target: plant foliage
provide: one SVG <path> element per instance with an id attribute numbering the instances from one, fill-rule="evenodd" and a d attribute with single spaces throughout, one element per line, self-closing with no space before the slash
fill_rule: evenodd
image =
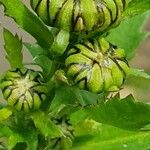
<path id="1" fill-rule="evenodd" d="M 56 27 L 44 23 L 44 19 L 49 18 L 49 16 L 45 16 L 49 10 L 50 6 L 41 1 L 37 7 L 37 15 L 24 5 L 21 0 L 0 0 L 0 5 L 4 6 L 6 15 L 14 19 L 17 25 L 36 39 L 36 44 L 24 43 L 17 35 L 13 35 L 10 31 L 4 28 L 4 48 L 6 52 L 6 57 L 11 67 L 12 71 L 7 73 L 0 77 L 0 86 L 5 100 L 9 101 L 12 105 L 6 104 L 0 104 L 0 139 L 0 149 L 17 150 L 17 149 L 38 150 L 49 150 L 53 149 L 60 150 L 85 150 L 83 149 L 91 150 L 95 149 L 110 150 L 120 150 L 124 149 L 131 150 L 148 150 L 150 147 L 150 105 L 143 102 L 138 102 L 129 92 L 129 96 L 123 98 L 119 95 L 121 89 L 112 87 L 112 89 L 108 91 L 110 85 L 123 83 L 125 77 L 128 71 L 129 76 L 133 77 L 150 79 L 150 75 L 141 70 L 130 67 L 130 69 L 127 61 L 135 57 L 136 49 L 139 45 L 150 34 L 143 29 L 149 15 L 150 5 L 150 0 L 129 0 L 129 3 L 124 12 L 120 11 L 123 17 L 116 21 L 117 24 L 110 28 L 107 23 L 111 20 L 107 9 L 102 8 L 106 17 L 105 24 L 102 26 L 108 29 L 97 30 L 93 32 L 88 31 L 84 33 L 80 32 L 72 32 L 65 29 L 70 27 L 67 21 L 70 16 L 71 1 L 67 1 L 63 9 L 59 9 L 61 13 L 56 15 L 59 19 L 55 21 Z M 33 59 L 31 63 L 40 67 L 40 71 L 33 71 L 24 68 L 29 67 L 23 61 L 23 55 L 22 51 L 24 45 L 30 53 Z M 90 28 L 95 20 L 88 20 L 91 11 L 96 12 L 93 3 L 90 6 L 90 1 L 83 0 L 82 3 L 83 8 L 91 8 L 88 13 L 82 15 L 86 18 L 86 28 Z M 88 86 L 89 76 L 92 77 L 90 85 L 92 88 L 100 85 L 98 79 L 102 80 L 101 84 L 103 88 L 102 92 L 98 93 L 90 91 Z M 27 104 L 30 108 L 31 100 L 34 107 L 38 101 L 41 105 L 39 110 L 24 111 L 23 106 L 24 108 Z M 74 28 L 79 30 L 84 28 L 83 18 L 80 16 L 77 21 L 77 26 Z M 79 67 L 74 68 L 68 73 L 68 68 L 66 66 L 66 57 L 68 62 Z M 109 66 L 109 61 L 113 62 L 112 68 L 108 69 L 102 65 L 94 65 L 99 62 L 104 61 L 105 66 Z M 115 9 L 112 1 L 105 1 L 108 7 Z M 114 69 L 115 82 L 110 73 L 110 69 Z M 99 51 L 98 41 L 100 44 L 102 53 L 97 54 Z M 50 13 L 57 13 L 54 6 Z M 72 79 L 67 76 L 67 74 L 75 75 Z M 55 2 L 58 6 L 62 1 L 56 0 Z M 21 111 L 14 109 L 17 104 Z M 21 69 L 19 78 L 16 72 Z M 22 91 L 26 91 L 23 95 L 19 95 Z M 120 65 L 118 60 L 122 60 L 123 63 Z M 34 94 L 29 95 L 28 91 Z M 61 22 L 60 28 L 57 26 Z M 105 76 L 100 73 L 105 72 Z M 13 88 L 13 84 L 18 88 Z M 38 9 L 40 5 L 44 6 Z M 108 42 L 102 39 L 106 38 Z M 68 58 L 73 55 L 72 59 Z M 120 69 L 115 70 L 118 66 Z M 46 14 L 44 11 L 46 6 Z M 61 25 L 64 28 L 60 29 Z M 75 78 L 77 81 L 73 81 Z"/>

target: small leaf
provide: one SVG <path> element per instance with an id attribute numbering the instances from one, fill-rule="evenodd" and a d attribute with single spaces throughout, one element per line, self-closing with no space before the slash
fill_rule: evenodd
<path id="1" fill-rule="evenodd" d="M 131 68 L 130 71 L 130 75 L 129 73 L 130 76 L 141 77 L 146 79 L 150 79 L 150 75 L 144 72 L 144 70 L 134 69 L 136 68 Z"/>
<path id="2" fill-rule="evenodd" d="M 55 55 L 57 56 L 61 56 L 65 51 L 69 43 L 69 38 L 70 36 L 69 32 L 62 30 L 60 30 L 55 37 L 54 42 L 52 46 L 50 51 Z"/>
<path id="3" fill-rule="evenodd" d="M 96 130 L 99 132 L 94 135 L 89 135 L 79 136 L 75 138 L 73 146 L 71 150 L 93 150 L 93 149 L 97 150 L 101 149 L 102 150 L 148 150 L 150 147 L 150 132 L 136 131 L 132 131 L 122 130 L 122 129 L 107 125 L 103 124 L 101 124 L 100 126 L 99 124 L 99 129 Z M 83 129 L 84 131 L 84 128 L 82 128 L 82 124 L 81 125 L 81 130 Z"/>
<path id="4" fill-rule="evenodd" d="M 52 33 L 40 19 L 35 15 L 24 5 L 23 4 L 21 0 L 0 0 L 0 3 L 4 5 L 5 9 L 5 14 L 12 18 L 13 18 L 18 25 L 30 34 L 36 39 L 40 46 L 44 47 L 47 52 L 49 52 L 49 50 L 48 50 L 51 46 L 54 40 L 53 34 Z"/>
<path id="5" fill-rule="evenodd" d="M 44 112 L 36 111 L 38 112 L 34 112 L 31 116 L 31 118 L 32 118 L 37 129 L 41 130 L 40 131 L 45 137 L 50 136 L 54 138 L 57 137 L 61 136 L 62 134 L 61 130 L 51 121 L 49 116 L 43 113 Z"/>
<path id="6" fill-rule="evenodd" d="M 6 57 L 8 60 L 12 68 L 21 68 L 22 66 L 23 57 L 22 52 L 22 42 L 16 34 L 16 36 L 12 36 L 14 35 L 6 29 L 4 29 L 4 40 L 5 44 L 4 48 L 5 48 L 7 54 Z"/>
<path id="7" fill-rule="evenodd" d="M 90 119 L 92 119 L 98 122 L 114 126 L 121 128 L 124 128 L 130 130 L 134 130 L 139 129 L 148 124 L 150 124 L 150 105 L 145 104 L 140 102 L 135 102 L 134 98 L 131 96 L 129 96 L 124 99 L 120 100 L 120 99 L 116 97 L 109 100 L 98 105 L 86 107 L 72 114 L 71 118 L 72 122 L 78 123 L 75 121 L 74 120 L 78 117 L 80 118 L 79 122 L 80 121 L 87 118 Z"/>
<path id="8" fill-rule="evenodd" d="M 125 12 L 124 11 L 124 16 L 132 16 L 141 14 L 149 10 L 150 10 L 150 0 L 132 0 L 129 4 Z"/>
<path id="9" fill-rule="evenodd" d="M 0 121 L 2 121 L 8 119 L 12 114 L 12 113 L 11 109 L 7 108 L 3 108 L 1 109 L 0 110 Z"/>
<path id="10" fill-rule="evenodd" d="M 125 51 L 127 59 L 130 59 L 134 57 L 135 55 L 135 51 L 136 49 L 139 45 L 146 37 L 148 35 L 147 33 L 143 31 L 143 27 L 147 19 L 147 15 L 143 14 L 145 15 L 140 15 L 133 18 L 129 18 L 125 20 L 116 28 L 111 30 L 108 36 L 107 37 L 108 41 L 115 45 L 116 45 L 120 48 L 123 48 Z"/>

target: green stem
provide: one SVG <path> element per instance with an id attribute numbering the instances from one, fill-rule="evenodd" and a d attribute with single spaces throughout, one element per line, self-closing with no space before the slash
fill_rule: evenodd
<path id="1" fill-rule="evenodd" d="M 54 62 L 53 60 L 50 73 L 45 77 L 45 79 L 47 83 L 52 81 L 51 80 L 51 79 L 55 73 L 57 69 L 58 64 L 55 60 Z"/>

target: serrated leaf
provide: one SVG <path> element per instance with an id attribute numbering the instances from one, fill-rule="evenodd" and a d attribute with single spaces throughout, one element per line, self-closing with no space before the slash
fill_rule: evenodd
<path id="1" fill-rule="evenodd" d="M 150 0 L 132 0 L 128 5 L 128 6 L 125 12 L 124 11 L 124 16 L 132 16 L 140 14 L 145 12 L 149 10 L 150 10 Z"/>
<path id="2" fill-rule="evenodd" d="M 54 138 L 57 137 L 61 136 L 62 134 L 61 130 L 51 121 L 50 117 L 43 112 L 39 111 L 35 112 L 31 115 L 31 117 L 37 129 L 41 130 L 40 131 L 45 137 L 50 136 Z"/>
<path id="3" fill-rule="evenodd" d="M 146 79 L 150 79 L 150 75 L 145 72 L 143 71 L 145 70 L 134 69 L 136 68 L 130 68 L 130 72 L 129 75 L 132 76 L 137 77 L 141 77 Z"/>
<path id="4" fill-rule="evenodd" d="M 22 61 L 23 61 L 22 48 L 22 42 L 17 35 L 14 36 L 13 34 L 6 29 L 4 29 L 4 33 L 3 31 L 5 45 L 4 46 L 5 49 L 7 54 L 6 57 L 9 62 L 11 67 L 14 68 L 21 68 L 23 66 Z"/>
<path id="5" fill-rule="evenodd" d="M 143 31 L 143 27 L 147 19 L 147 15 L 143 14 L 145 15 L 141 15 L 133 17 L 134 18 L 129 18 L 125 20 L 116 28 L 110 31 L 109 35 L 107 37 L 108 41 L 109 41 L 113 44 L 118 46 L 119 47 L 124 49 L 126 54 L 127 59 L 129 59 L 134 58 L 136 49 L 142 41 L 146 38 L 147 34 L 147 33 Z"/>
<path id="6" fill-rule="evenodd" d="M 121 100 L 120 99 L 116 97 L 112 99 L 98 105 L 93 106 L 93 105 L 84 108 L 79 111 L 75 112 L 71 117 L 72 123 L 78 123 L 74 120 L 78 117 L 80 118 L 79 121 L 80 121 L 86 118 L 95 120 L 95 121 L 106 124 L 114 126 L 121 128 L 124 128 L 130 130 L 134 130 L 139 129 L 148 124 L 150 124 L 150 105 L 145 104 L 140 102 L 135 102 L 134 98 L 131 96 L 129 96 Z"/>
<path id="7" fill-rule="evenodd" d="M 106 124 L 101 124 L 101 126 L 99 126 L 98 133 L 92 136 L 88 135 L 80 136 L 76 137 L 76 138 L 73 145 L 72 150 L 94 150 L 92 149 L 99 150 L 99 149 L 106 150 L 144 150 L 148 150 L 150 147 L 150 132 L 135 131 L 131 131 L 123 130 L 122 129 L 111 126 L 105 125 Z M 82 124 L 80 127 L 81 127 L 82 130 Z"/>
<path id="8" fill-rule="evenodd" d="M 53 34 L 50 31 L 39 18 L 35 15 L 24 5 L 23 4 L 21 0 L 0 0 L 0 3 L 4 5 L 5 9 L 5 12 L 8 16 L 13 18 L 18 25 L 34 37 L 38 42 L 40 46 L 44 47 L 47 52 L 54 40 Z"/>
<path id="9" fill-rule="evenodd" d="M 63 105 L 67 105 L 65 106 L 70 105 L 71 106 L 75 105 L 79 105 L 84 106 L 92 104 L 96 104 L 98 101 L 98 100 L 102 101 L 105 96 L 105 94 L 101 93 L 103 94 L 95 94 L 84 90 L 80 90 L 78 87 L 74 86 L 73 87 L 67 86 L 63 86 L 65 87 L 59 87 L 55 89 L 55 96 L 51 104 L 51 106 L 50 110 L 58 109 Z"/>
<path id="10" fill-rule="evenodd" d="M 7 108 L 3 108 L 1 109 L 0 110 L 0 121 L 3 121 L 9 118 L 12 114 L 12 113 L 11 109 Z"/>

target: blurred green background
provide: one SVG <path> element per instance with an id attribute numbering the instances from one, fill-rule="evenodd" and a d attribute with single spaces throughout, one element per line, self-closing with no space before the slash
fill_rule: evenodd
<path id="1" fill-rule="evenodd" d="M 9 64 L 8 64 L 6 59 L 5 58 L 5 52 L 3 46 L 4 45 L 3 38 L 3 27 L 4 27 L 11 30 L 14 34 L 16 33 L 26 42 L 33 43 L 36 41 L 30 35 L 26 33 L 21 29 L 18 28 L 13 20 L 5 16 L 4 15 L 4 7 L 0 6 L 0 74 L 1 74 L 6 70 L 9 68 Z M 141 78 L 137 78 L 133 77 L 135 78 L 128 78 L 124 86 L 124 88 L 121 92 L 122 97 L 125 97 L 126 95 L 133 94 L 136 99 L 140 101 L 150 102 L 150 80 Z M 150 36 L 148 36 L 143 43 L 141 43 L 139 47 L 137 49 L 137 53 L 135 58 L 128 63 L 133 67 L 145 70 L 148 73 L 150 73 Z M 26 62 L 27 63 L 32 61 L 32 59 L 29 53 L 24 49 L 24 62 Z M 150 32 L 150 17 L 145 26 L 145 31 L 146 31 Z M 29 0 L 24 0 L 24 2 L 28 7 L 29 5 Z M 2 95 L 0 92 L 0 100 L 3 100 Z"/>

